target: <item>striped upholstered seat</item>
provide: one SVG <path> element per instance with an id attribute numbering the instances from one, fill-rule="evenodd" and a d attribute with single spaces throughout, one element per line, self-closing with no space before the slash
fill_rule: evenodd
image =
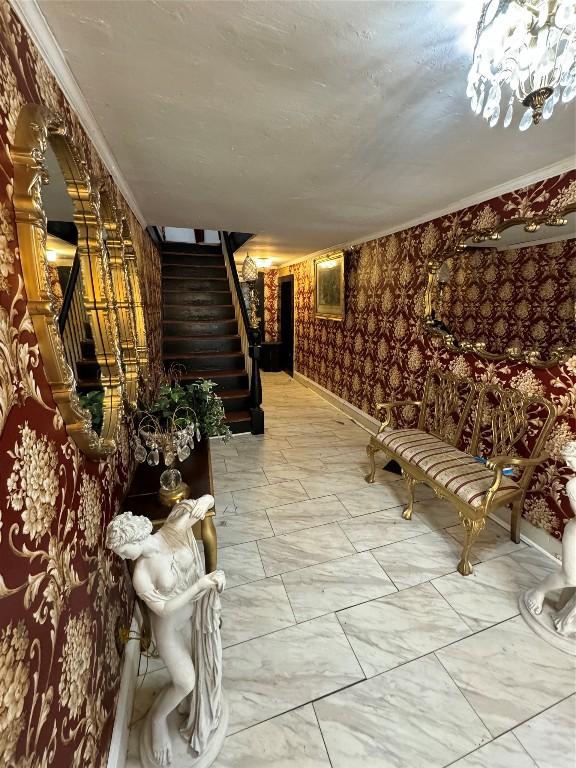
<path id="1" fill-rule="evenodd" d="M 479 507 L 494 480 L 494 471 L 487 468 L 472 457 L 424 431 L 416 429 L 389 429 L 377 435 L 376 439 L 403 459 L 417 466 L 439 485 L 452 492 L 472 507 Z M 510 492 L 518 488 L 517 482 L 508 477 L 503 477 L 499 488 L 495 495 L 495 499 L 504 499 Z"/>

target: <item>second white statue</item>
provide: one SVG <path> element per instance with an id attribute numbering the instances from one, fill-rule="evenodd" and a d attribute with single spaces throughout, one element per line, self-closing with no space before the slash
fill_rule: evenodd
<path id="1" fill-rule="evenodd" d="M 161 529 L 153 535 L 151 522 L 145 517 L 126 512 L 114 518 L 107 527 L 107 545 L 121 557 L 136 561 L 133 576 L 134 590 L 150 610 L 153 636 L 159 654 L 167 668 L 171 681 L 157 696 L 142 726 L 140 740 L 140 758 L 144 768 L 162 768 L 177 763 L 188 768 L 207 768 L 216 759 L 225 737 L 228 715 L 222 689 L 222 651 L 220 633 L 220 595 L 225 585 L 224 573 L 219 570 L 207 575 L 191 528 L 215 504 L 212 496 L 206 495 L 196 500 L 185 500 L 175 506 Z"/>

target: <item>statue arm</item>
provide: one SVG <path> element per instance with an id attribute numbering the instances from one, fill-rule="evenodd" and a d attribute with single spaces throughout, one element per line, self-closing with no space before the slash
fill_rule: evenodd
<path id="1" fill-rule="evenodd" d="M 212 574 L 202 577 L 181 593 L 174 596 L 163 595 L 157 591 L 149 575 L 145 573 L 135 573 L 133 581 L 135 591 L 153 613 L 159 616 L 168 616 L 184 607 L 209 589 L 218 588 L 219 582 Z"/>
<path id="2" fill-rule="evenodd" d="M 197 499 L 187 499 L 180 502 L 175 506 L 168 517 L 167 521 L 169 521 L 183 530 L 192 526 L 199 520 L 203 520 L 210 509 L 214 507 L 214 497 L 209 494 L 206 494 Z"/>

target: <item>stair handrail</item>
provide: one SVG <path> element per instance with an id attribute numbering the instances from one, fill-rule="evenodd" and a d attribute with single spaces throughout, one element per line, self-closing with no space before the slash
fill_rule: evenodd
<path id="1" fill-rule="evenodd" d="M 221 231 L 220 235 L 222 246 L 227 262 L 227 272 L 231 275 L 236 297 L 235 305 L 239 308 L 242 320 L 241 336 L 247 371 L 249 375 L 250 397 L 250 409 L 252 430 L 253 434 L 260 434 L 264 432 L 264 413 L 261 407 L 262 399 L 262 391 L 260 371 L 261 347 L 261 333 L 259 328 L 251 325 L 250 318 L 234 257 L 234 248 L 231 241 L 230 233 L 226 231 Z"/>
<path id="2" fill-rule="evenodd" d="M 58 318 L 58 325 L 61 336 L 64 333 L 73 298 L 77 283 L 80 271 L 80 260 L 77 252 L 76 251 L 64 294 L 62 304 Z"/>

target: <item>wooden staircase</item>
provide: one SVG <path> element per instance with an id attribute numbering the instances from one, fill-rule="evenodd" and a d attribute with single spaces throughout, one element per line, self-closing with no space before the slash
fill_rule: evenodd
<path id="1" fill-rule="evenodd" d="M 92 391 L 103 391 L 103 387 L 100 378 L 100 367 L 96 359 L 95 346 L 89 322 L 84 321 L 84 337 L 80 343 L 82 354 L 82 358 L 76 361 L 77 379 L 76 384 L 76 388 L 79 393 L 86 393 Z"/>
<path id="2" fill-rule="evenodd" d="M 181 381 L 192 381 L 202 378 L 216 382 L 215 392 L 222 398 L 228 424 L 233 432 L 249 432 L 251 428 L 249 383 L 221 245 L 172 243 L 162 242 L 163 338 L 163 362 L 167 370 L 174 364 L 185 370 Z"/>

